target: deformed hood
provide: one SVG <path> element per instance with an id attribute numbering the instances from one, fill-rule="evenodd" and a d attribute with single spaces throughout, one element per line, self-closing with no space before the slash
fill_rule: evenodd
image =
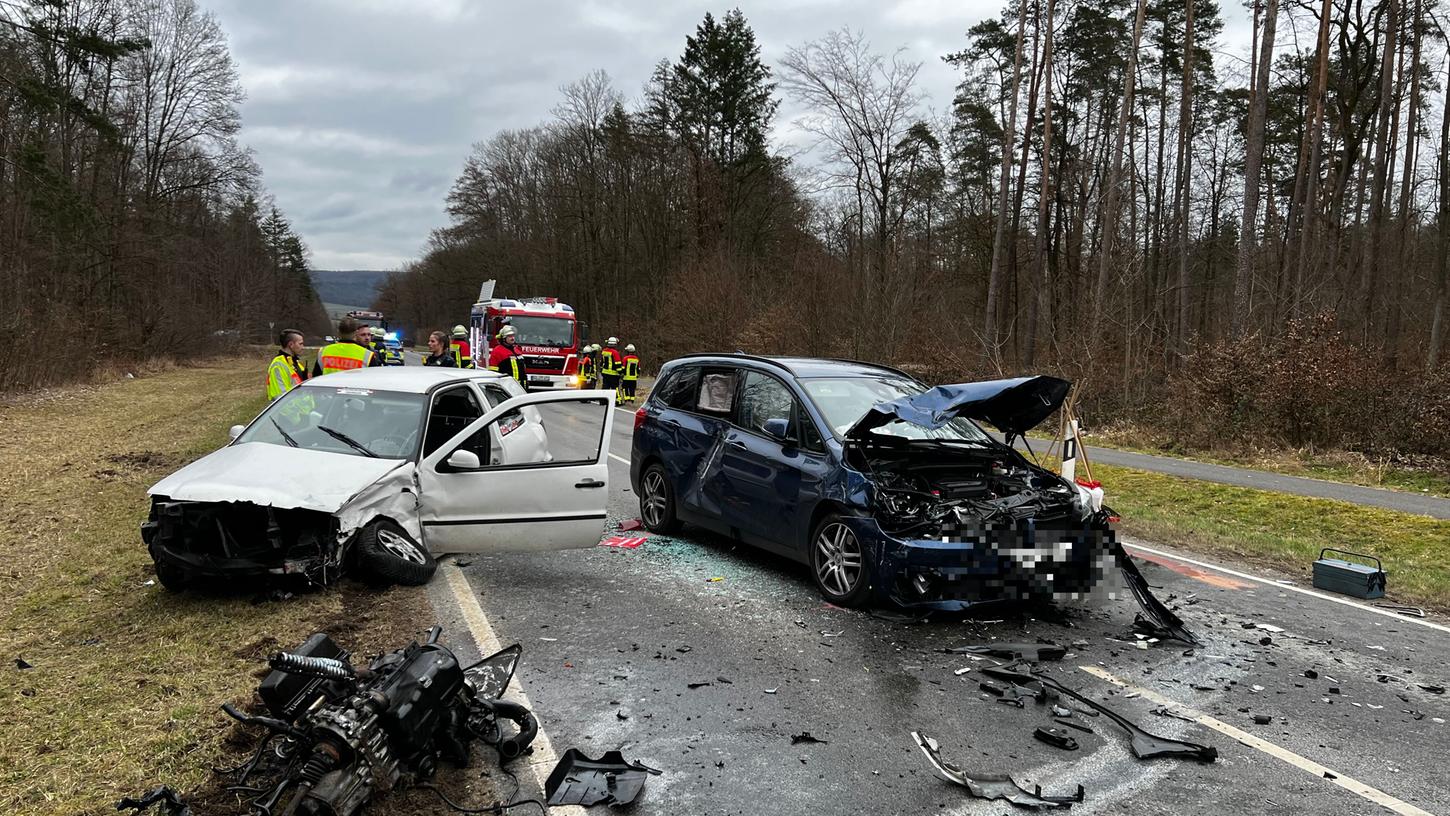
<path id="1" fill-rule="evenodd" d="M 868 411 L 846 434 L 850 439 L 861 439 L 872 430 L 897 419 L 930 429 L 939 428 L 954 418 L 961 417 L 984 422 L 1007 434 L 1022 435 L 1056 411 L 1066 397 L 1071 385 L 1068 381 L 1049 376 L 1040 376 L 937 386 L 919 394 L 878 404 Z"/>
<path id="2" fill-rule="evenodd" d="M 250 442 L 224 447 L 182 468 L 151 487 L 147 493 L 181 501 L 246 502 L 283 509 L 306 509 L 335 513 L 352 497 L 394 469 L 405 464 L 404 460 L 368 457 L 290 447 L 260 442 Z"/>

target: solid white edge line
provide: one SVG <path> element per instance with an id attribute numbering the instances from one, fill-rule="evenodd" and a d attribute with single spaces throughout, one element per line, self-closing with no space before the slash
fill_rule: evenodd
<path id="1" fill-rule="evenodd" d="M 1311 590 L 1278 582 L 1202 561 L 1192 559 L 1173 553 L 1135 544 L 1123 543 L 1126 548 L 1157 555 L 1191 565 L 1214 570 L 1218 572 L 1273 587 L 1309 596 L 1380 615 L 1400 622 L 1419 625 L 1445 633 L 1450 634 L 1450 627 L 1445 626 L 1422 619 L 1406 616 L 1390 611 Z"/>
<path id="2" fill-rule="evenodd" d="M 1096 666 L 1079 666 L 1080 670 L 1134 693 L 1159 705 L 1170 706 L 1192 716 L 1199 723 L 1226 735 L 1244 745 L 1269 755 L 1321 779 L 1325 779 L 1349 791 L 1402 816 L 1435 816 L 1430 813 L 1373 787 L 1259 737 L 1232 726 L 1182 703 L 1175 701 L 1149 689 L 1132 685 Z"/>
<path id="3" fill-rule="evenodd" d="M 612 458 L 626 465 L 631 464 L 631 460 L 625 457 L 620 456 L 611 452 L 609 454 L 610 458 Z"/>
<path id="4" fill-rule="evenodd" d="M 481 656 L 491 655 L 503 648 L 461 569 L 450 562 L 440 566 L 462 616 L 474 639 Z M 544 729 L 538 712 L 534 712 L 535 717 L 540 720 L 537 734 L 532 744 L 533 751 L 524 758 L 537 784 L 541 800 L 548 776 L 559 760 Z M 533 712 L 533 706 L 522 689 L 516 673 L 511 679 L 506 693 Z M 588 812 L 578 805 L 548 807 L 549 813 L 567 816 L 584 816 Z"/>

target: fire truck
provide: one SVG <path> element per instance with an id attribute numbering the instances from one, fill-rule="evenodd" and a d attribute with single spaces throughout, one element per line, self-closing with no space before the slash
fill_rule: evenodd
<path id="1" fill-rule="evenodd" d="M 471 308 L 469 340 L 475 365 L 486 367 L 490 349 L 503 325 L 511 325 L 515 330 L 515 347 L 521 356 L 530 389 L 578 389 L 583 385 L 579 372 L 580 356 L 587 326 L 577 321 L 574 309 L 552 297 L 510 298 L 493 298 L 494 280 L 484 282 L 478 301 Z"/>

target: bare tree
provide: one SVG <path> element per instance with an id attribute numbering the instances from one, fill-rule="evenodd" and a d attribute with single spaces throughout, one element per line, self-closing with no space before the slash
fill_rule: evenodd
<path id="1" fill-rule="evenodd" d="M 1267 0 L 1260 37 L 1258 58 L 1254 72 L 1254 84 L 1247 127 L 1244 180 L 1244 199 L 1234 291 L 1232 331 L 1236 337 L 1248 332 L 1258 228 L 1258 210 L 1262 180 L 1261 173 L 1263 158 L 1270 72 L 1274 47 L 1278 0 Z"/>
<path id="2" fill-rule="evenodd" d="M 1024 38 L 1027 14 L 1027 0 L 1019 0 L 1009 111 L 1003 126 L 1000 175 L 998 190 L 996 219 L 985 309 L 983 337 L 990 354 L 997 354 L 997 316 L 999 295 L 1001 290 L 1008 220 L 1009 184 L 1015 146 Z"/>

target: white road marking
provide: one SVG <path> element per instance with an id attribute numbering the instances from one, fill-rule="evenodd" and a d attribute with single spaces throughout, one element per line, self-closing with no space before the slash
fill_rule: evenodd
<path id="1" fill-rule="evenodd" d="M 499 640 L 461 569 L 451 562 L 440 565 L 453 596 L 482 656 L 491 655 L 502 648 Z M 550 772 L 558 762 L 558 758 L 543 727 L 542 719 L 536 711 L 534 716 L 540 720 L 537 734 L 532 744 L 533 750 L 525 759 L 541 793 Z M 507 691 L 508 696 L 519 702 L 531 711 L 535 710 L 514 675 L 510 681 Z M 580 806 L 550 807 L 549 814 L 563 814 L 567 816 L 586 816 L 587 812 Z"/>
<path id="2" fill-rule="evenodd" d="M 1417 618 L 1409 617 L 1369 605 L 1363 604 L 1304 588 L 1279 583 L 1275 581 L 1205 562 L 1184 557 L 1180 555 L 1135 544 L 1124 544 L 1127 548 L 1165 557 L 1184 563 L 1217 571 L 1229 575 L 1284 590 L 1289 591 L 1373 613 L 1404 623 L 1415 624 L 1445 633 L 1450 634 L 1450 627 Z"/>
<path id="3" fill-rule="evenodd" d="M 610 451 L 609 456 L 612 458 L 626 465 L 631 464 L 631 460 L 628 458 L 620 456 Z"/>
<path id="4" fill-rule="evenodd" d="M 1281 760 L 1318 778 L 1325 779 L 1390 811 L 1405 816 L 1434 816 L 1428 812 L 1377 789 L 1263 739 L 1148 689 L 1131 685 L 1097 666 L 1079 666 L 1080 670 L 1134 693 L 1159 705 L 1170 706 L 1193 718 L 1197 722 L 1222 733 L 1249 747 Z"/>

